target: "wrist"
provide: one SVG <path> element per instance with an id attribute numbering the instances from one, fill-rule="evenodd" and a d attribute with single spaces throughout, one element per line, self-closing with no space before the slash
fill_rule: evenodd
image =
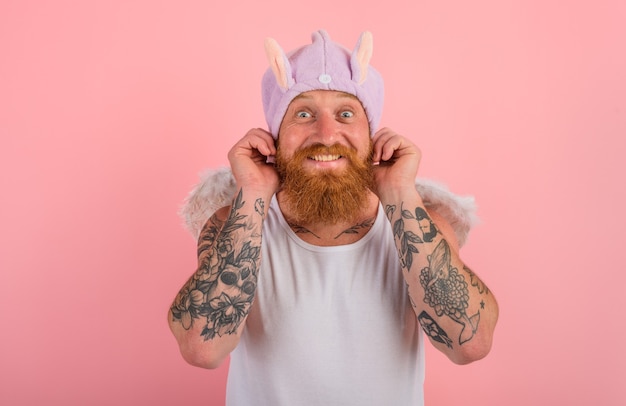
<path id="1" fill-rule="evenodd" d="M 409 184 L 405 183 L 399 184 L 389 184 L 383 187 L 379 187 L 377 190 L 377 194 L 382 204 L 387 205 L 413 204 L 413 203 L 422 206 L 423 204 L 421 197 L 418 193 L 414 182 Z"/>
<path id="2" fill-rule="evenodd" d="M 236 190 L 241 190 L 244 196 L 248 196 L 253 198 L 257 198 L 268 199 L 272 197 L 275 192 L 274 188 L 270 187 L 254 185 L 245 185 L 237 184 Z"/>

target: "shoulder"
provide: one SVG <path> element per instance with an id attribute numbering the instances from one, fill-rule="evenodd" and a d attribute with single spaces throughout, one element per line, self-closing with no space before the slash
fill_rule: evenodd
<path id="1" fill-rule="evenodd" d="M 416 180 L 416 188 L 422 199 L 429 214 L 436 213 L 439 221 L 435 221 L 436 224 L 443 224 L 441 228 L 451 230 L 447 232 L 450 237 L 454 236 L 459 246 L 463 246 L 471 229 L 478 221 L 476 213 L 476 204 L 473 196 L 461 196 L 450 191 L 445 185 L 431 180 L 421 178 Z"/>
<path id="2" fill-rule="evenodd" d="M 200 182 L 196 184 L 185 199 L 179 211 L 179 215 L 186 229 L 196 238 L 209 218 L 219 210 L 226 210 L 226 216 L 230 210 L 229 205 L 236 188 L 234 178 L 229 168 L 222 168 L 214 170 L 208 170 L 202 173 L 200 177 Z"/>
<path id="3" fill-rule="evenodd" d="M 437 228 L 449 245 L 454 251 L 458 252 L 460 246 L 454 229 L 444 216 L 440 214 L 437 210 L 429 210 L 428 213 L 432 220 L 435 224 Z"/>

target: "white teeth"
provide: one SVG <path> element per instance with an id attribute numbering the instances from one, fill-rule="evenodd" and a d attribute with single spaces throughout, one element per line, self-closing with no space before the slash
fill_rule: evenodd
<path id="1" fill-rule="evenodd" d="M 321 161 L 323 162 L 336 160 L 340 158 L 342 156 L 340 155 L 315 155 L 317 156 L 312 156 L 311 158 L 316 161 Z"/>

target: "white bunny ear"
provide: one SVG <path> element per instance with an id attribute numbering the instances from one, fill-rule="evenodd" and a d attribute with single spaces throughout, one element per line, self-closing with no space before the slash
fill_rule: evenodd
<path id="1" fill-rule="evenodd" d="M 270 66 L 276 78 L 279 87 L 285 90 L 289 89 L 293 84 L 293 79 L 291 76 L 291 67 L 287 58 L 284 52 L 275 39 L 271 38 L 267 38 L 264 43 L 266 55 Z"/>
<path id="2" fill-rule="evenodd" d="M 367 31 L 362 33 L 353 51 L 351 65 L 354 76 L 358 71 L 358 78 L 354 77 L 354 78 L 360 86 L 367 78 L 369 63 L 373 53 L 373 37 L 371 33 Z"/>

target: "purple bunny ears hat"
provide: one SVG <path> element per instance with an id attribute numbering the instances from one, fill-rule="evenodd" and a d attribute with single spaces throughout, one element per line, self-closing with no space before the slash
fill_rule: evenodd
<path id="1" fill-rule="evenodd" d="M 373 49 L 373 38 L 370 32 L 363 32 L 352 52 L 332 41 L 326 31 L 320 30 L 312 34 L 312 43 L 297 49 L 286 55 L 276 41 L 271 38 L 265 39 L 265 50 L 270 66 L 262 78 L 262 97 L 264 110 L 270 133 L 276 138 L 284 115 L 291 101 L 301 93 L 314 90 L 329 90 L 340 91 L 354 95 L 360 100 L 368 117 L 371 135 L 378 129 L 382 111 L 384 92 L 383 80 L 379 73 L 369 65 Z"/>

